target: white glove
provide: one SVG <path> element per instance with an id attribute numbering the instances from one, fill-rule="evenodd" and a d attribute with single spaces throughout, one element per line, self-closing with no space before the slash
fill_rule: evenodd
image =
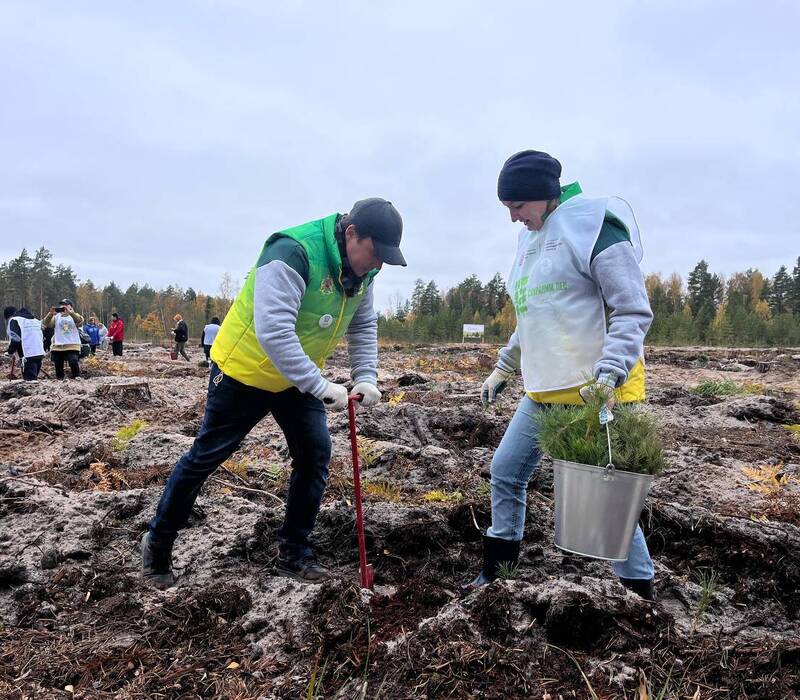
<path id="1" fill-rule="evenodd" d="M 587 403 L 595 396 L 599 396 L 605 399 L 608 408 L 612 409 L 616 402 L 614 391 L 617 382 L 615 374 L 608 372 L 601 372 L 596 381 L 586 385 L 579 390 L 579 394 L 584 402 Z"/>
<path id="2" fill-rule="evenodd" d="M 366 381 L 361 381 L 356 383 L 350 393 L 351 397 L 362 395 L 363 397 L 360 403 L 364 406 L 368 407 L 378 403 L 381 399 L 382 394 L 374 384 Z"/>
<path id="3" fill-rule="evenodd" d="M 329 410 L 337 411 L 346 409 L 348 404 L 348 395 L 346 387 L 343 385 L 330 382 L 327 382 L 324 390 L 317 396 Z"/>
<path id="4" fill-rule="evenodd" d="M 495 402 L 497 396 L 505 387 L 513 372 L 496 368 L 484 382 L 481 387 L 481 401 L 484 406 Z"/>

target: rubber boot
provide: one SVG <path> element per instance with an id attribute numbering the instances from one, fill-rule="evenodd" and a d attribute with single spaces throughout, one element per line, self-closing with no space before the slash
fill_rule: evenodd
<path id="1" fill-rule="evenodd" d="M 511 568 L 516 567 L 519 557 L 520 541 L 512 541 L 483 535 L 483 568 L 477 577 L 463 588 L 473 588 L 486 585 L 497 579 L 499 575 L 499 569 L 501 565 Z"/>
<path id="2" fill-rule="evenodd" d="M 151 541 L 151 535 L 149 531 L 143 535 L 141 542 L 142 564 L 142 575 L 145 581 L 157 588 L 164 589 L 171 587 L 175 582 L 175 577 L 172 568 L 172 544 L 166 547 L 155 547 Z"/>
<path id="3" fill-rule="evenodd" d="M 654 579 L 632 579 L 620 577 L 620 581 L 623 586 L 632 591 L 644 599 L 650 601 L 655 601 L 656 597 L 654 585 Z"/>

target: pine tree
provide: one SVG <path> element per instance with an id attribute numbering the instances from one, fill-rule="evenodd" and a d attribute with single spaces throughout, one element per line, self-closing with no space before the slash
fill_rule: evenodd
<path id="1" fill-rule="evenodd" d="M 708 263 L 702 259 L 695 267 L 688 277 L 688 302 L 694 317 L 695 324 L 699 339 L 705 342 L 708 329 L 715 316 L 717 307 L 722 300 L 722 282 L 717 275 L 708 272 Z"/>
<path id="2" fill-rule="evenodd" d="M 793 291 L 793 281 L 788 272 L 786 266 L 781 266 L 771 281 L 768 302 L 773 315 L 779 315 L 787 312 L 791 310 L 791 302 Z"/>

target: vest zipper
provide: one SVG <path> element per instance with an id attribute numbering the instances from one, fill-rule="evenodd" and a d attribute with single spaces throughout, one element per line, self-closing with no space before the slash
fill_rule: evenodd
<path id="1" fill-rule="evenodd" d="M 341 272 L 340 268 L 339 277 L 340 288 L 342 286 L 342 301 L 340 310 L 331 340 L 327 346 L 324 354 L 320 359 L 320 363 L 324 362 L 329 355 L 332 349 L 334 343 L 342 320 L 347 299 L 347 296 L 344 292 Z"/>

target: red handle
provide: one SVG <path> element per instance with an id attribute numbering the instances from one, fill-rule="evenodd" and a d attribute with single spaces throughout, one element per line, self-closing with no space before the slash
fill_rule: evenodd
<path id="1" fill-rule="evenodd" d="M 371 570 L 367 565 L 366 556 L 365 535 L 363 517 L 360 475 L 360 464 L 356 434 L 355 413 L 355 402 L 363 399 L 363 395 L 349 396 L 348 405 L 348 412 L 353 469 L 356 515 L 360 569 L 360 583 L 362 588 L 372 589 Z"/>

